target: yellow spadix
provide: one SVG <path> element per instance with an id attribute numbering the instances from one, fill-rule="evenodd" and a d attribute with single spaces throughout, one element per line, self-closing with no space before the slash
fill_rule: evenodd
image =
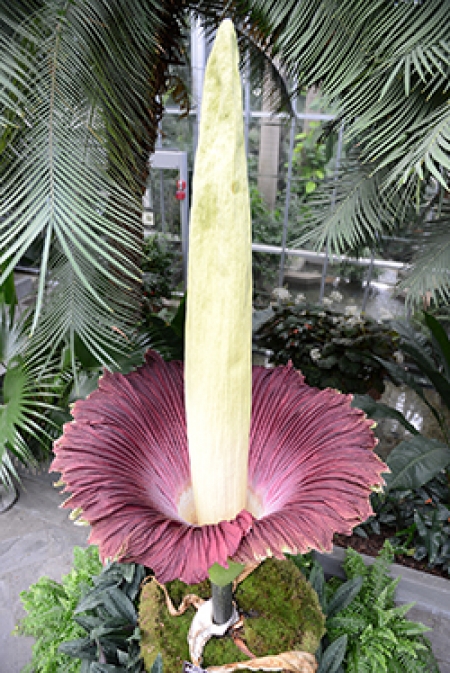
<path id="1" fill-rule="evenodd" d="M 206 68 L 199 138 L 193 181 L 193 199 L 191 212 L 185 345 L 185 398 L 189 453 L 197 524 L 210 524 L 232 519 L 246 506 L 248 457 L 251 404 L 251 313 L 252 290 L 251 273 L 251 221 L 243 127 L 242 94 L 238 65 L 238 49 L 234 28 L 231 20 L 225 20 L 220 27 Z"/>

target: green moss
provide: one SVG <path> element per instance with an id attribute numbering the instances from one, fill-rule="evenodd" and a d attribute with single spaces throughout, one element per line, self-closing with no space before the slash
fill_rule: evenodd
<path id="1" fill-rule="evenodd" d="M 258 567 L 237 589 L 235 597 L 239 610 L 245 617 L 245 625 L 242 638 L 256 657 L 292 650 L 298 650 L 312 653 L 316 651 L 324 631 L 325 618 L 321 611 L 316 593 L 292 561 L 279 561 L 270 558 Z M 185 614 L 179 617 L 171 617 L 168 613 L 162 590 L 155 584 L 151 582 L 142 588 L 140 608 L 141 650 L 148 671 L 158 653 L 162 654 L 165 670 L 174 671 L 181 670 L 182 661 L 189 660 L 187 634 L 196 609 L 190 607 Z M 237 648 L 230 637 L 212 638 L 207 644 L 204 651 L 203 667 L 247 660 L 246 656 Z M 175 606 L 179 605 L 186 594 L 192 593 L 206 599 L 210 597 L 209 581 L 192 587 L 177 581 L 168 584 L 167 589 Z"/>

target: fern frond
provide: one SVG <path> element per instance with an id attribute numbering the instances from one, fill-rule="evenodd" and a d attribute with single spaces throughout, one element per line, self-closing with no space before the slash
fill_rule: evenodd
<path id="1" fill-rule="evenodd" d="M 345 558 L 343 565 L 344 570 L 347 578 L 351 579 L 360 576 L 364 578 L 367 576 L 368 570 L 360 554 L 351 548 L 347 548 Z"/>

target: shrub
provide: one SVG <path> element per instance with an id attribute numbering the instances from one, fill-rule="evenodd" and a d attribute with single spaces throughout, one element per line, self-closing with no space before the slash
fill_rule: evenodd
<path id="1" fill-rule="evenodd" d="M 270 361 L 277 365 L 292 362 L 304 375 L 308 384 L 322 389 L 328 387 L 333 388 L 345 393 L 363 393 L 370 392 L 376 395 L 383 393 L 385 367 L 375 356 L 388 360 L 392 359 L 396 348 L 396 333 L 387 327 L 366 316 L 345 315 L 320 306 L 301 304 L 294 306 L 275 308 L 274 315 L 256 330 L 254 337 L 257 345 L 272 350 Z"/>

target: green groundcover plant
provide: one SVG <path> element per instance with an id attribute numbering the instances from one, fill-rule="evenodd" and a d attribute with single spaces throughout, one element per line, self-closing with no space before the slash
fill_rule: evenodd
<path id="1" fill-rule="evenodd" d="M 333 577 L 326 582 L 322 568 L 316 560 L 311 563 L 302 562 L 305 573 L 318 594 L 322 609 L 326 616 L 326 633 L 316 654 L 319 664 L 318 673 L 438 673 L 438 667 L 429 642 L 424 635 L 429 629 L 421 624 L 407 620 L 406 615 L 413 604 L 395 606 L 395 594 L 400 578 L 392 579 L 388 572 L 394 558 L 393 548 L 387 542 L 372 565 L 366 566 L 360 554 L 352 549 L 347 549 L 344 564 L 346 582 Z"/>
<path id="2" fill-rule="evenodd" d="M 24 669 L 24 673 L 78 673 L 81 661 L 73 659 L 59 650 L 60 646 L 63 642 L 80 637 L 84 634 L 83 628 L 74 619 L 74 613 L 80 600 L 94 584 L 93 578 L 102 570 L 96 546 L 85 549 L 75 547 L 73 568 L 59 583 L 45 576 L 27 590 L 21 593 L 21 599 L 27 614 L 21 621 L 16 630 L 19 635 L 33 636 L 36 640 L 31 663 Z"/>
<path id="3" fill-rule="evenodd" d="M 28 614 L 20 623 L 17 633 L 36 637 L 32 661 L 24 671 L 32 673 L 143 673 L 144 667 L 140 652 L 140 633 L 138 621 L 139 600 L 142 583 L 151 572 L 142 565 L 111 563 L 102 568 L 98 560 L 98 551 L 96 547 L 74 549 L 74 569 L 58 583 L 44 577 L 21 596 Z M 395 607 L 394 599 L 398 581 L 388 576 L 393 557 L 393 548 L 387 543 L 371 567 L 366 567 L 360 555 L 352 549 L 347 550 L 344 568 L 347 577 L 345 581 L 333 577 L 326 581 L 322 568 L 312 554 L 292 558 L 317 593 L 322 610 L 326 617 L 326 632 L 316 653 L 319 665 L 317 673 L 439 673 L 429 642 L 424 636 L 427 627 L 404 618 L 412 605 Z M 158 655 L 150 673 L 163 673 L 165 661 Z"/>

